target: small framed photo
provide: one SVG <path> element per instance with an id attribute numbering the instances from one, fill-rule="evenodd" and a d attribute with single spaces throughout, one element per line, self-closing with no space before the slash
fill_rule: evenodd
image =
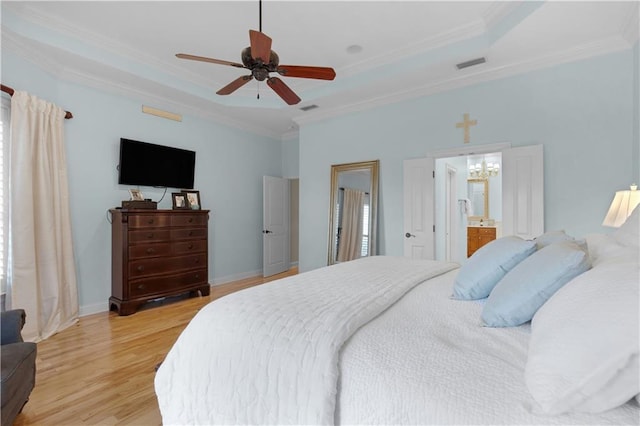
<path id="1" fill-rule="evenodd" d="M 189 207 L 188 203 L 187 196 L 185 193 L 179 192 L 181 193 L 172 193 L 172 208 L 175 209 L 189 209 Z"/>
<path id="2" fill-rule="evenodd" d="M 139 189 L 129 189 L 130 197 L 131 200 L 138 201 L 144 201 L 144 197 L 142 193 Z"/>
<path id="3" fill-rule="evenodd" d="M 201 205 L 200 194 L 198 190 L 183 190 L 182 192 L 184 193 L 187 199 L 188 207 L 189 208 L 193 210 L 199 210 L 201 209 Z"/>

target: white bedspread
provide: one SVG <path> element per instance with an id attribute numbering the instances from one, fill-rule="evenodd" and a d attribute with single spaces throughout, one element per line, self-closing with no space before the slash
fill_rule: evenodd
<path id="1" fill-rule="evenodd" d="M 157 372 L 155 387 L 164 424 L 332 424 L 334 420 L 339 371 L 338 360 L 343 343 L 359 328 L 377 316 L 419 283 L 454 269 L 457 264 L 388 257 L 370 257 L 317 270 L 233 294 L 211 303 L 200 311 L 181 335 Z"/>
<path id="2" fill-rule="evenodd" d="M 335 420 L 337 424 L 418 424 L 422 425 L 469 424 L 512 425 L 541 424 L 583 425 L 592 424 L 605 425 L 640 424 L 640 409 L 635 401 L 601 414 L 574 413 L 557 416 L 538 415 L 531 396 L 526 387 L 524 374 L 530 334 L 530 325 L 506 328 L 482 327 L 479 320 L 483 302 L 454 300 L 450 298 L 454 276 L 458 271 L 451 271 L 417 286 L 394 305 L 355 333 L 344 345 L 340 358 L 339 394 Z"/>

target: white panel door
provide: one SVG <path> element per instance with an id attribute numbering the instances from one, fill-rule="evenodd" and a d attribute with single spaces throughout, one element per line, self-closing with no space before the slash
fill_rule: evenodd
<path id="1" fill-rule="evenodd" d="M 289 180 L 277 177 L 263 176 L 263 276 L 266 277 L 288 270 L 290 253 L 289 252 Z"/>
<path id="2" fill-rule="evenodd" d="M 503 236 L 514 235 L 527 239 L 535 238 L 544 232 L 544 178 L 543 145 L 533 145 L 504 150 L 502 154 L 503 226 Z"/>
<path id="3" fill-rule="evenodd" d="M 403 182 L 404 200 L 404 256 L 413 258 L 428 259 L 434 259 L 435 248 L 434 239 L 434 158 L 423 158 L 419 159 L 404 160 L 404 178 Z"/>

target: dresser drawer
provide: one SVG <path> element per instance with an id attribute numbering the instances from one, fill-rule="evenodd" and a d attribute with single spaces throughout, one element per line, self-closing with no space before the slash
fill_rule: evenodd
<path id="1" fill-rule="evenodd" d="M 180 215 L 175 215 L 171 217 L 171 226 L 192 226 L 205 225 L 208 219 L 207 215 L 199 214 L 193 214 L 195 215 L 187 214 L 178 214 Z"/>
<path id="2" fill-rule="evenodd" d="M 207 228 L 183 228 L 181 229 L 172 229 L 170 232 L 171 239 L 174 240 L 192 239 L 207 238 Z"/>
<path id="3" fill-rule="evenodd" d="M 495 236 L 496 232 L 496 228 L 490 227 L 468 227 L 467 230 L 467 235 L 470 236 L 484 236 L 488 235 Z"/>
<path id="4" fill-rule="evenodd" d="M 161 243 L 143 244 L 133 245 L 129 246 L 128 251 L 129 259 L 134 259 L 154 257 L 165 256 L 171 255 L 172 251 L 172 247 L 171 243 L 167 242 L 165 243 Z"/>
<path id="5" fill-rule="evenodd" d="M 180 255 L 190 253 L 195 253 L 202 252 L 206 251 L 207 247 L 207 240 L 194 240 L 192 241 L 187 241 L 177 242 L 172 244 L 172 250 L 174 255 Z"/>
<path id="6" fill-rule="evenodd" d="M 168 241 L 170 238 L 170 231 L 167 229 L 163 229 L 153 229 L 133 231 L 128 231 L 128 239 L 130 244 L 133 244 L 145 242 L 149 242 Z"/>
<path id="7" fill-rule="evenodd" d="M 137 228 L 160 227 L 165 227 L 171 225 L 171 216 L 164 214 L 137 214 L 129 216 L 128 223 L 129 228 Z"/>
<path id="8" fill-rule="evenodd" d="M 181 288 L 186 288 L 207 283 L 207 269 L 198 270 L 180 274 L 134 280 L 129 282 L 129 293 L 131 297 L 138 297 L 155 294 L 159 294 L 167 292 L 175 292 Z"/>
<path id="9" fill-rule="evenodd" d="M 206 267 L 207 258 L 206 254 L 196 254 L 188 256 L 181 256 L 166 258 L 153 258 L 130 261 L 128 266 L 128 270 L 130 279 L 152 275 L 166 273 L 183 270 Z"/>
<path id="10" fill-rule="evenodd" d="M 494 228 L 477 228 L 478 230 L 479 235 L 480 235 L 487 236 L 485 235 L 495 236 L 496 232 L 496 229 Z"/>

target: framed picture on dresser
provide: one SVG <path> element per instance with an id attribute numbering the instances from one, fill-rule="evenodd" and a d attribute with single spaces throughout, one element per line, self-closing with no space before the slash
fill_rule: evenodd
<path id="1" fill-rule="evenodd" d="M 174 210 L 179 209 L 189 209 L 189 206 L 187 196 L 185 193 L 179 192 L 181 193 L 172 193 L 172 207 Z"/>
<path id="2" fill-rule="evenodd" d="M 194 210 L 200 210 L 201 208 L 200 192 L 197 190 L 183 190 L 182 193 L 186 195 L 185 196 L 187 201 L 188 208 Z"/>

